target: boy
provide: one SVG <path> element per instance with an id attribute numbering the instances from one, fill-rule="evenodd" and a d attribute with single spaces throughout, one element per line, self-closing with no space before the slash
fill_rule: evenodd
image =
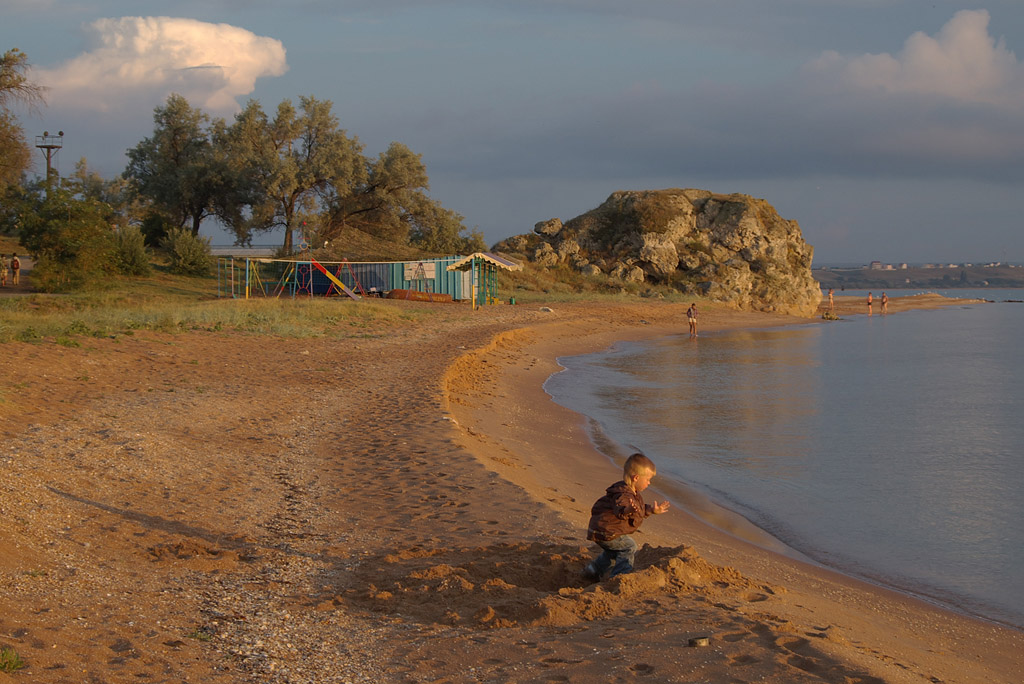
<path id="1" fill-rule="evenodd" d="M 610 577 L 625 573 L 632 572 L 634 559 L 638 546 L 631 536 L 647 516 L 663 513 L 669 509 L 669 502 L 645 504 L 641 495 L 656 474 L 655 464 L 642 453 L 634 453 L 624 463 L 623 480 L 611 485 L 603 496 L 595 502 L 588 528 L 587 539 L 598 544 L 603 550 L 599 557 L 586 566 L 584 574 L 588 579 L 597 580 L 612 566 Z"/>

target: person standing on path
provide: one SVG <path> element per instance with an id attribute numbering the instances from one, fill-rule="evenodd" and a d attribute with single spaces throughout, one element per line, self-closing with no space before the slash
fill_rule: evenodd
<path id="1" fill-rule="evenodd" d="M 10 264 L 12 275 L 12 285 L 16 287 L 19 283 L 20 265 L 20 261 L 16 253 L 12 253 L 12 258 Z"/>
<path id="2" fill-rule="evenodd" d="M 689 326 L 689 332 L 692 337 L 697 337 L 697 307 L 696 303 L 692 303 L 686 313 Z"/>

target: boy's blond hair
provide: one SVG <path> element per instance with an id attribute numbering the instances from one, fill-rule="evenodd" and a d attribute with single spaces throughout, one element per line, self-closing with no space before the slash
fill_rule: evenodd
<path id="1" fill-rule="evenodd" d="M 649 472 L 653 475 L 656 474 L 656 467 L 652 460 L 643 454 L 638 452 L 629 456 L 624 465 L 623 471 L 625 480 L 629 481 L 632 477 Z"/>

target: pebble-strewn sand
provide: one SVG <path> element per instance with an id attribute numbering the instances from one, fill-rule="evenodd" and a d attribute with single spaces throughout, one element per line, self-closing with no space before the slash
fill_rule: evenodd
<path id="1" fill-rule="evenodd" d="M 585 583 L 578 571 L 592 552 L 580 531 L 591 503 L 620 473 L 585 440 L 580 418 L 552 404 L 540 388 L 557 355 L 599 349 L 617 339 L 685 332 L 684 306 L 655 303 L 494 307 L 472 313 L 466 306 L 392 302 L 395 307 L 441 307 L 428 324 L 354 330 L 343 340 L 276 340 L 239 334 L 195 333 L 82 340 L 82 348 L 7 343 L 0 351 L 0 646 L 15 650 L 28 666 L 17 674 L 0 674 L 0 682 L 95 682 L 1024 682 L 1022 633 L 957 617 L 750 546 L 700 523 L 680 506 L 645 523 L 637 574 L 598 584 Z M 779 316 L 740 313 L 711 305 L 703 307 L 703 329 L 802 322 Z M 890 313 L 936 300 L 890 301 Z M 708 646 L 688 646 L 694 637 L 710 637 Z"/>

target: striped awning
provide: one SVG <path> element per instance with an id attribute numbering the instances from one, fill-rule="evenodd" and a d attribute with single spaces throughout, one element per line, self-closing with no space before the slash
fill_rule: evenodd
<path id="1" fill-rule="evenodd" d="M 446 270 L 451 271 L 464 271 L 471 268 L 474 260 L 479 259 L 504 269 L 512 271 L 521 270 L 522 266 L 510 260 L 492 253 L 477 252 L 463 258 L 449 265 Z"/>

